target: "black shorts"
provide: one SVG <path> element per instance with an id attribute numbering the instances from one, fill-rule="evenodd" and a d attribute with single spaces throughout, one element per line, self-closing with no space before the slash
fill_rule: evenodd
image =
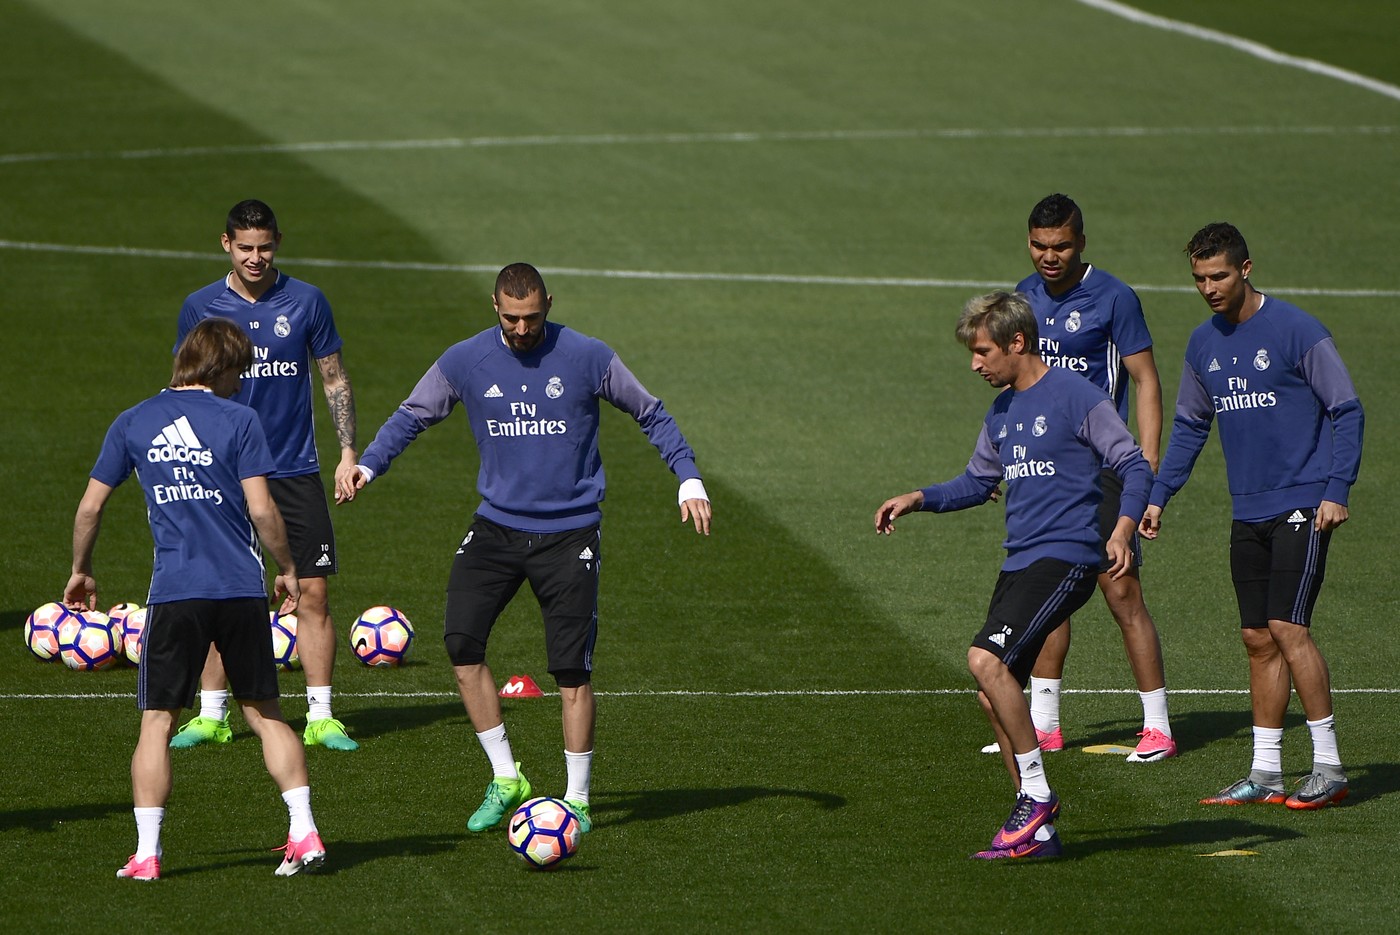
<path id="1" fill-rule="evenodd" d="M 299 578 L 325 578 L 338 572 L 334 536 L 325 492 L 319 473 L 314 473 L 288 478 L 268 478 L 269 490 L 284 520 L 290 550 Z"/>
<path id="2" fill-rule="evenodd" d="M 1269 620 L 1282 620 L 1305 626 L 1310 626 L 1312 612 L 1323 584 L 1331 532 L 1318 532 L 1314 527 L 1315 508 L 1300 508 L 1260 523 L 1232 522 L 1230 552 L 1232 578 L 1236 592 L 1242 628 L 1266 628 Z"/>
<path id="3" fill-rule="evenodd" d="M 566 688 L 587 683 L 597 634 L 597 598 L 601 557 L 599 525 L 557 533 L 528 533 L 508 528 L 477 516 L 459 547 L 449 577 L 445 617 L 445 644 L 453 665 L 473 665 L 485 662 L 487 641 L 494 623 L 524 581 L 528 581 L 540 605 L 544 622 L 549 672 Z"/>
<path id="4" fill-rule="evenodd" d="M 1115 529 L 1121 514 L 1121 499 L 1123 484 L 1121 477 L 1113 469 L 1102 469 L 1100 479 L 1102 498 L 1098 511 L 1102 553 L 1098 573 L 1105 573 L 1113 566 L 1106 552 L 1106 543 Z M 1132 558 L 1130 569 L 1142 565 L 1142 550 L 1139 536 L 1135 531 L 1130 540 Z"/>
<path id="5" fill-rule="evenodd" d="M 219 649 L 232 696 L 241 701 L 262 701 L 279 697 L 277 677 L 274 665 L 268 606 L 265 598 L 194 599 L 150 605 L 144 632 L 142 658 L 138 674 L 137 703 L 140 710 L 172 710 L 193 706 L 211 642 Z"/>
<path id="6" fill-rule="evenodd" d="M 973 640 L 972 646 L 987 650 L 1000 659 L 1024 688 L 1047 636 L 1062 622 L 1084 606 L 1096 591 L 1096 574 L 1092 566 L 1073 564 L 1055 559 L 1040 559 L 1024 569 L 1000 573 L 988 610 L 986 624 Z"/>

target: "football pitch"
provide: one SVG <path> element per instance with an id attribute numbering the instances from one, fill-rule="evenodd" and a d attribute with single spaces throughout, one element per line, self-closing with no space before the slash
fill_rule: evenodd
<path id="1" fill-rule="evenodd" d="M 1372 932 L 1398 915 L 1400 652 L 1392 633 L 1400 603 L 1387 569 L 1400 544 L 1390 491 L 1400 482 L 1394 355 L 1400 287 L 1391 250 L 1400 209 L 1400 12 L 1371 3 L 1148 1 L 1136 9 L 1220 32 L 1201 34 L 1100 2 L 906 0 L 643 3 L 307 0 L 212 7 L 168 0 L 1 2 L 0 317 L 8 366 L 0 372 L 0 751 L 0 913 L 9 932 L 524 931 Z M 315 814 L 330 853 L 323 875 L 274 879 L 286 813 L 238 716 L 232 745 L 177 752 L 159 886 L 113 879 L 134 844 L 128 766 L 137 731 L 134 668 L 87 674 L 34 660 L 20 639 L 27 612 L 59 596 L 69 573 L 73 513 L 106 429 L 117 413 L 166 385 L 180 301 L 228 269 L 217 241 L 228 206 L 250 196 L 272 204 L 286 233 L 278 266 L 323 288 L 333 305 L 357 402 L 361 448 L 444 348 L 490 325 L 494 272 L 517 259 L 540 266 L 556 301 L 550 318 L 604 339 L 667 406 L 696 450 L 716 515 L 708 540 L 678 524 L 674 480 L 630 419 L 604 413 L 605 510 L 593 829 L 575 858 L 546 874 L 525 870 L 499 833 L 465 833 L 490 772 L 456 694 L 440 635 L 446 570 L 475 506 L 476 451 L 461 413 L 424 435 L 356 503 L 333 510 L 341 565 L 330 595 L 341 633 L 364 607 L 392 603 L 414 620 L 419 640 L 406 667 L 368 670 L 341 647 L 335 703 L 360 751 L 308 750 Z M 1211 441 L 1147 552 L 1143 587 L 1162 636 L 1179 758 L 1140 766 L 1083 748 L 1134 741 L 1141 711 L 1115 626 L 1097 597 L 1076 619 L 1063 711 L 1067 748 L 1046 763 L 1063 804 L 1061 861 L 974 863 L 1013 799 L 964 664 L 1002 559 L 1000 507 L 905 518 L 892 538 L 875 537 L 870 519 L 883 499 L 961 472 L 991 397 L 951 334 L 963 301 L 1028 275 L 1024 220 L 1035 201 L 1058 190 L 1084 207 L 1090 259 L 1140 291 L 1170 409 L 1189 331 L 1206 316 L 1181 248 L 1202 224 L 1229 219 L 1249 238 L 1257 287 L 1303 306 L 1331 328 L 1367 409 L 1366 449 L 1348 524 L 1335 536 L 1314 632 L 1330 664 L 1349 800 L 1316 813 L 1196 804 L 1247 772 L 1251 747 L 1247 670 L 1225 555 L 1230 512 L 1218 442 Z M 101 606 L 145 598 L 151 550 L 139 488 L 126 483 L 109 504 L 95 559 Z M 537 791 L 561 796 L 565 781 L 557 696 L 506 702 L 511 741 Z M 537 605 L 524 591 L 498 623 L 489 660 L 498 678 L 529 673 L 549 692 Z M 1312 750 L 1295 700 L 1283 746 L 1288 781 L 1307 774 Z M 283 675 L 284 711 L 299 731 L 306 713 L 301 675 Z M 322 399 L 315 399 L 323 468 L 336 448 Z"/>

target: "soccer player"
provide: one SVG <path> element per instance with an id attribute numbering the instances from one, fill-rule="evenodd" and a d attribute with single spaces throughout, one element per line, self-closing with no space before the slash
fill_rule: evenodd
<path id="1" fill-rule="evenodd" d="M 319 869 L 327 856 L 311 812 L 308 773 L 302 744 L 281 715 L 268 619 L 264 568 L 256 544 L 259 537 L 278 565 L 274 594 L 295 604 L 300 588 L 282 522 L 266 480 L 276 467 L 257 416 L 248 408 L 228 401 L 252 361 L 252 344 L 233 322 L 212 319 L 193 328 L 176 353 L 170 388 L 122 413 L 109 428 L 75 517 L 73 571 L 63 594 L 68 607 L 93 609 L 97 603 L 92 558 L 106 501 L 134 469 L 144 492 L 155 551 L 137 696 L 142 721 L 131 768 L 138 847 L 116 877 L 146 881 L 159 880 L 162 853 L 160 834 L 172 782 L 170 745 L 180 708 L 191 706 L 210 645 L 220 649 L 231 687 L 247 721 L 262 742 L 265 764 L 289 810 L 290 828 L 278 876 Z"/>
<path id="2" fill-rule="evenodd" d="M 1317 320 L 1296 306 L 1257 291 L 1249 280 L 1252 264 L 1244 236 L 1229 223 L 1212 223 L 1194 234 L 1186 248 L 1197 289 L 1214 313 L 1188 340 L 1171 437 L 1140 528 L 1148 539 L 1159 535 L 1163 507 L 1185 484 L 1215 421 L 1218 425 L 1232 503 L 1230 562 L 1250 671 L 1254 748 L 1249 775 L 1201 802 L 1207 804 L 1284 803 L 1293 809 L 1318 809 L 1347 797 L 1348 781 L 1339 757 L 1327 664 L 1311 635 L 1312 613 L 1323 583 L 1331 532 L 1349 518 L 1348 495 L 1360 469 L 1364 421 L 1362 405 L 1329 331 Z M 1290 796 L 1284 794 L 1281 746 L 1291 683 L 1304 709 L 1313 745 L 1313 769 Z"/>
<path id="3" fill-rule="evenodd" d="M 298 651 L 306 679 L 307 721 L 302 739 L 309 746 L 318 744 L 334 750 L 355 750 L 358 746 L 333 713 L 331 697 L 336 638 L 328 603 L 327 577 L 337 571 L 335 542 L 317 456 L 313 427 L 311 360 L 316 362 L 341 451 L 336 478 L 352 474 L 357 457 L 355 408 L 351 384 L 341 358 L 341 343 L 328 302 L 319 289 L 283 274 L 273 265 L 282 239 L 273 211 L 260 200 L 244 200 L 231 209 L 221 241 L 232 262 L 232 272 L 186 298 L 178 320 L 177 344 L 199 322 L 215 316 L 231 319 L 244 328 L 254 345 L 254 360 L 235 399 L 253 408 L 260 418 L 277 464 L 268 484 L 282 514 L 300 578 L 301 600 L 298 606 Z M 216 652 L 212 652 L 201 682 L 201 710 L 171 741 L 176 748 L 231 741 L 233 735 L 228 725 L 226 680 Z"/>
<path id="4" fill-rule="evenodd" d="M 1152 350 L 1152 341 L 1138 297 L 1124 282 L 1083 260 L 1086 241 L 1081 210 L 1071 198 L 1054 193 L 1038 202 L 1028 218 L 1028 248 L 1036 272 L 1019 283 L 1016 290 L 1026 295 L 1038 320 L 1040 356 L 1050 365 L 1077 372 L 1108 393 L 1126 424 L 1129 411 L 1129 381 L 1132 387 L 1141 448 L 1154 472 L 1159 462 L 1162 421 L 1161 385 Z M 1124 576 L 1109 576 L 1107 556 L 1101 561 L 1097 584 L 1120 631 L 1143 707 L 1143 725 L 1136 748 L 1126 759 L 1130 762 L 1154 762 L 1176 755 L 1177 749 L 1169 723 L 1163 660 L 1157 629 L 1144 601 L 1138 567 L 1141 562 L 1140 544 L 1134 536 L 1134 559 Z M 1031 713 L 1042 749 L 1049 751 L 1064 749 L 1060 712 L 1061 679 L 1070 643 L 1070 622 L 1067 618 L 1047 639 L 1030 676 Z M 1100 475 L 1103 495 L 1098 516 L 1105 541 L 1118 518 L 1121 485 L 1114 471 L 1104 468 Z M 993 743 L 984 752 L 999 752 Z"/>
<path id="5" fill-rule="evenodd" d="M 1005 481 L 1006 556 L 983 626 L 969 648 L 968 663 L 1018 795 L 1011 814 L 979 859 L 1059 856 L 1063 852 L 1055 825 L 1060 801 L 1049 785 L 1024 690 L 1033 664 L 1049 632 L 1092 597 L 1103 551 L 1111 561 L 1106 573 L 1118 579 L 1127 573 L 1132 561 L 1131 541 L 1150 489 L 1152 472 L 1110 398 L 1090 382 L 1041 359 L 1036 317 L 1024 295 L 996 292 L 968 301 L 957 324 L 956 337 L 971 350 L 971 369 L 994 387 L 1006 388 L 991 405 L 966 471 L 958 478 L 886 500 L 874 517 L 876 533 L 892 534 L 897 517 L 916 511 L 948 512 L 985 504 L 998 484 Z M 1121 479 L 1120 514 L 1105 544 L 1099 532 L 1100 467 L 1107 463 Z"/>
<path id="6" fill-rule="evenodd" d="M 420 432 L 445 419 L 459 402 L 465 407 L 481 461 L 476 485 L 482 500 L 454 558 L 447 587 L 445 642 L 462 700 L 494 773 L 483 801 L 466 825 L 472 833 L 494 828 L 533 792 L 512 754 L 492 673 L 486 662 L 487 639 L 496 620 L 523 582 L 528 580 L 543 614 L 549 671 L 558 685 L 562 701 L 568 801 L 586 833 L 592 826 L 589 799 L 596 713 L 591 677 L 596 636 L 601 510 L 605 481 L 598 447 L 599 399 L 633 416 L 679 481 L 680 518 L 708 536 L 712 510 L 691 449 L 671 416 L 603 342 L 547 320 L 553 303 L 539 271 L 520 262 L 500 270 L 492 297 L 498 324 L 445 350 L 365 450 L 355 475 L 337 480 L 336 500 L 345 501 L 387 469 Z"/>

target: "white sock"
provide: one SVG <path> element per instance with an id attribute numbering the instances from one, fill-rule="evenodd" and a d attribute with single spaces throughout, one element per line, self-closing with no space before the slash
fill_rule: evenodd
<path id="1" fill-rule="evenodd" d="M 1143 730 L 1156 729 L 1171 738 L 1172 734 L 1168 720 L 1168 709 L 1166 691 L 1164 687 L 1157 690 L 1139 693 L 1143 708 Z"/>
<path id="2" fill-rule="evenodd" d="M 331 686 L 312 686 L 308 685 L 306 689 L 306 695 L 308 707 L 307 720 L 312 722 L 333 717 L 331 701 L 332 691 Z"/>
<path id="3" fill-rule="evenodd" d="M 152 856 L 161 857 L 162 853 L 160 841 L 161 828 L 165 812 L 165 807 L 134 807 L 133 811 L 138 833 L 138 842 L 135 857 L 137 861 L 145 860 Z"/>
<path id="4" fill-rule="evenodd" d="M 1254 748 L 1251 772 L 1278 776 L 1282 778 L 1281 753 L 1283 728 L 1267 728 L 1254 725 L 1253 730 Z"/>
<path id="5" fill-rule="evenodd" d="M 1314 772 L 1318 771 L 1316 767 L 1325 765 L 1340 769 L 1341 765 L 1335 729 L 1334 715 L 1317 721 L 1306 721 L 1312 739 Z"/>
<path id="6" fill-rule="evenodd" d="M 588 804 L 591 779 L 591 770 L 593 751 L 577 753 L 566 750 L 565 754 L 568 781 L 564 799 Z"/>
<path id="7" fill-rule="evenodd" d="M 1030 693 L 1030 710 L 1033 723 L 1036 729 L 1044 733 L 1050 733 L 1060 727 L 1060 705 L 1061 679 L 1044 679 L 1031 676 L 1029 683 Z"/>
<path id="8" fill-rule="evenodd" d="M 494 776 L 498 778 L 511 779 L 518 779 L 518 774 L 504 723 L 476 735 L 491 764 Z"/>
<path id="9" fill-rule="evenodd" d="M 1042 752 L 1038 747 L 1025 754 L 1017 753 L 1015 757 L 1020 774 L 1022 792 L 1038 802 L 1048 802 L 1053 795 L 1044 769 Z"/>
<path id="10" fill-rule="evenodd" d="M 282 792 L 282 798 L 288 808 L 289 820 L 289 838 L 294 841 L 299 841 L 317 830 L 311 810 L 309 786 L 302 786 Z"/>
<path id="11" fill-rule="evenodd" d="M 200 690 L 200 703 L 201 707 L 200 716 L 217 720 L 224 720 L 227 716 L 229 691 L 226 689 L 211 691 Z"/>

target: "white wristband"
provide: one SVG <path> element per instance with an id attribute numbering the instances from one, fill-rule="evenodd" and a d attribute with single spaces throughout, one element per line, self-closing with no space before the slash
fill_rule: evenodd
<path id="1" fill-rule="evenodd" d="M 376 475 L 374 471 L 363 464 L 357 464 L 356 467 L 364 478 L 366 484 L 368 484 L 374 480 Z"/>
<path id="2" fill-rule="evenodd" d="M 688 500 L 695 499 L 709 501 L 705 488 L 701 479 L 697 477 L 685 480 L 679 486 L 678 503 L 683 504 Z"/>

